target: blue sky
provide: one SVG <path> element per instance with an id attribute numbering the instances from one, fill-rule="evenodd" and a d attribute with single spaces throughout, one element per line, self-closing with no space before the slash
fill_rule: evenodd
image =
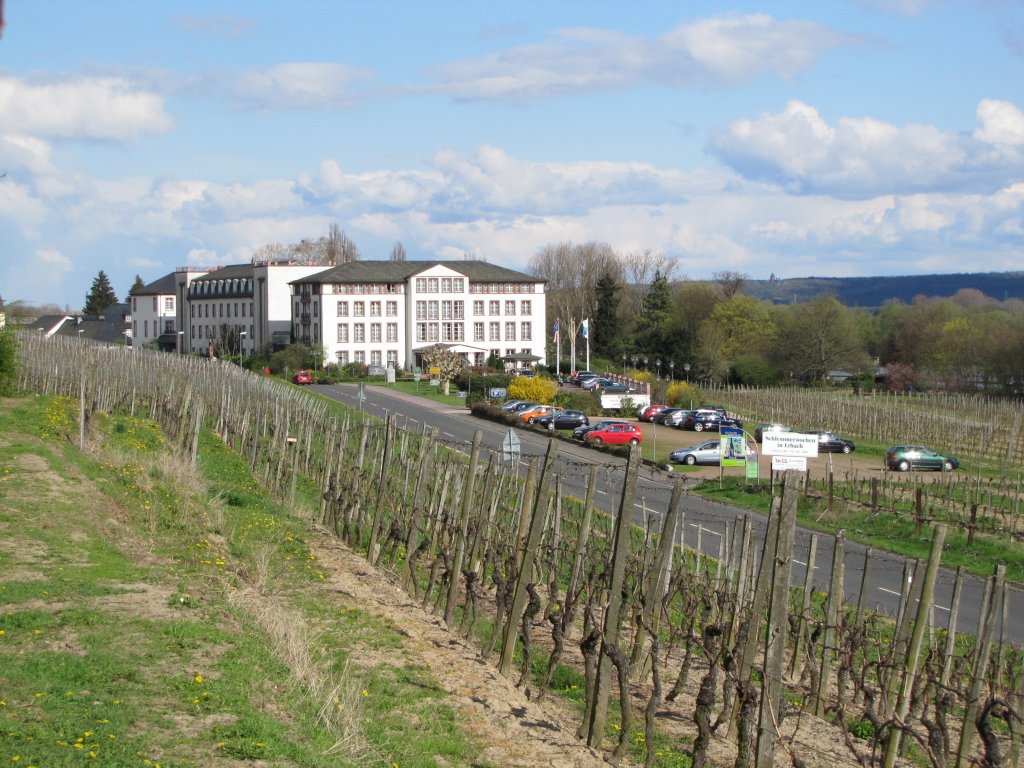
<path id="1" fill-rule="evenodd" d="M 605 241 L 620 253 L 649 250 L 677 261 L 676 277 L 704 278 L 729 269 L 757 278 L 1002 271 L 1024 269 L 1024 5 L 1016 0 L 897 0 L 737 2 L 382 2 L 178 0 L 6 0 L 0 59 L 0 178 L 0 296 L 80 308 L 94 276 L 103 269 L 122 298 L 138 273 L 148 282 L 180 266 L 242 263 L 261 245 L 319 238 L 336 221 L 367 258 L 386 259 L 398 240 L 412 259 L 477 257 L 518 269 L 548 243 Z"/>

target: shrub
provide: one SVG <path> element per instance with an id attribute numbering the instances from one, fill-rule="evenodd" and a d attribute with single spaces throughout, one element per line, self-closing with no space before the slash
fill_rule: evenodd
<path id="1" fill-rule="evenodd" d="M 0 329 L 0 396 L 7 397 L 14 395 L 17 387 L 17 349 L 14 333 L 10 328 Z"/>
<path id="2" fill-rule="evenodd" d="M 516 377 L 508 386 L 507 391 L 509 399 L 518 399 L 547 404 L 552 403 L 557 392 L 557 384 L 550 380 L 537 377 Z"/>
<path id="3" fill-rule="evenodd" d="M 470 412 L 477 417 L 486 419 L 510 426 L 522 427 L 523 423 L 514 415 L 507 412 L 500 408 L 485 401 L 481 401 L 473 405 Z"/>
<path id="4" fill-rule="evenodd" d="M 673 383 L 667 390 L 667 404 L 673 407 L 690 408 L 692 404 L 700 403 L 703 396 L 697 387 L 687 382 L 683 381 Z"/>

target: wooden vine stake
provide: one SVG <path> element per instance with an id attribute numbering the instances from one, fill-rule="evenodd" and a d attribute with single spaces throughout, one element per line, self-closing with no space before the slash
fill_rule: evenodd
<path id="1" fill-rule="evenodd" d="M 632 446 L 626 467 L 619 506 L 614 528 L 608 589 L 608 599 L 605 615 L 594 691 L 590 697 L 593 701 L 587 726 L 586 744 L 594 749 L 600 749 L 604 735 L 608 706 L 612 685 L 613 652 L 609 654 L 609 649 L 614 646 L 618 650 L 620 623 L 623 599 L 622 590 L 629 550 L 633 511 L 640 459 L 640 446 Z M 628 692 L 624 696 L 624 702 L 628 707 Z"/>
<path id="2" fill-rule="evenodd" d="M 899 725 L 905 723 L 911 704 L 911 697 L 916 679 L 922 644 L 934 595 L 935 585 L 941 561 L 942 549 L 946 533 L 946 526 L 939 524 L 934 527 L 931 549 L 920 594 L 915 621 L 907 652 L 902 681 L 899 690 L 894 716 L 896 723 L 890 730 L 882 768 L 893 768 L 899 753 L 902 731 Z"/>
<path id="3" fill-rule="evenodd" d="M 478 429 L 474 432 L 470 459 L 465 481 L 465 486 L 462 498 L 463 504 L 454 558 L 454 562 L 449 579 L 447 600 L 444 616 L 445 623 L 450 628 L 454 626 L 455 610 L 457 604 L 459 580 L 464 562 L 470 517 L 473 511 L 473 504 L 474 486 L 482 438 L 482 430 Z"/>
<path id="4" fill-rule="evenodd" d="M 779 734 L 780 713 L 783 700 L 783 674 L 789 603 L 789 591 L 800 477 L 798 472 L 790 470 L 783 473 L 783 490 L 775 540 L 767 539 L 764 558 L 766 565 L 762 572 L 771 574 L 772 578 L 764 659 L 765 664 L 760 706 L 755 764 L 756 768 L 769 768 L 774 765 L 775 747 Z"/>
<path id="5" fill-rule="evenodd" d="M 832 566 L 829 596 L 826 608 L 826 618 L 822 649 L 822 661 L 815 698 L 814 714 L 820 717 L 824 716 L 826 699 L 836 655 L 838 651 L 837 640 L 839 633 L 839 618 L 844 599 L 844 573 L 845 531 L 841 528 L 834 537 Z"/>

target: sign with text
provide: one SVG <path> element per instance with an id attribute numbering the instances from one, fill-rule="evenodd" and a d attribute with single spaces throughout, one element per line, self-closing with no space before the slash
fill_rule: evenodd
<path id="1" fill-rule="evenodd" d="M 504 399 L 507 395 L 507 389 L 505 388 L 494 387 L 489 389 L 489 397 L 496 399 Z"/>
<path id="2" fill-rule="evenodd" d="M 721 427 L 720 432 L 720 454 L 722 467 L 740 467 L 746 465 L 746 445 L 742 429 L 734 427 Z"/>
<path id="3" fill-rule="evenodd" d="M 436 377 L 440 375 L 441 371 L 440 366 L 430 366 L 429 371 L 432 377 Z"/>
<path id="4" fill-rule="evenodd" d="M 796 457 L 813 458 L 818 456 L 818 436 L 799 433 L 767 432 L 762 435 L 762 453 L 766 455 Z"/>
<path id="5" fill-rule="evenodd" d="M 806 472 L 806 457 L 784 456 L 776 455 L 772 457 L 772 470 L 777 471 L 798 470 L 796 471 Z"/>

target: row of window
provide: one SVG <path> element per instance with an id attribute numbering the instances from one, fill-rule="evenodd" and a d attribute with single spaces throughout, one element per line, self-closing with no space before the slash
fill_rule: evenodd
<path id="1" fill-rule="evenodd" d="M 369 357 L 364 350 L 356 350 L 351 353 L 346 350 L 341 350 L 336 353 L 339 365 L 346 365 L 350 362 L 361 364 L 368 364 L 372 366 L 381 366 L 383 358 L 381 351 L 377 350 L 370 351 Z M 398 350 L 386 350 L 386 359 L 388 367 L 398 367 Z"/>
<path id="2" fill-rule="evenodd" d="M 350 303 L 346 301 L 337 301 L 337 317 L 346 317 L 350 316 L 357 317 L 365 317 L 369 308 L 369 317 L 381 317 L 382 302 L 378 301 L 354 301 Z M 398 317 L 398 301 L 388 301 L 383 303 L 383 308 L 386 312 L 386 317 Z M 316 306 L 314 302 L 314 316 L 316 316 Z M 295 305 L 297 312 L 299 305 Z"/>
<path id="3" fill-rule="evenodd" d="M 517 329 L 519 334 L 519 340 L 526 341 L 532 341 L 532 323 L 528 322 L 517 323 L 513 321 L 504 322 L 504 337 L 501 333 L 501 322 L 473 322 L 473 342 L 510 340 L 517 340 Z M 416 342 L 457 342 L 464 341 L 463 323 L 440 322 L 417 322 L 416 327 Z"/>
<path id="4" fill-rule="evenodd" d="M 378 283 L 360 284 L 352 283 L 354 284 L 332 284 L 332 293 L 337 295 L 352 294 L 358 295 L 365 294 L 395 294 L 403 292 L 401 284 L 390 283 L 382 284 Z M 320 285 L 314 284 L 311 291 L 301 291 L 308 296 L 311 293 L 319 293 Z"/>
<path id="5" fill-rule="evenodd" d="M 249 313 L 248 316 L 252 317 L 252 302 L 241 302 L 221 303 L 217 304 L 211 303 L 206 303 L 198 304 L 190 301 L 190 315 L 192 318 L 227 317 L 247 317 L 247 308 Z"/>
<path id="6" fill-rule="evenodd" d="M 416 278 L 415 285 L 415 289 L 417 293 L 464 293 L 464 288 L 465 282 L 464 278 L 452 278 L 448 277 L 438 278 Z"/>
<path id="7" fill-rule="evenodd" d="M 157 320 L 152 320 L 152 336 L 157 336 L 162 333 L 167 334 L 171 334 L 175 333 L 175 319 L 164 319 L 163 321 Z M 148 338 L 151 336 L 150 331 L 150 320 L 143 320 L 143 335 L 139 338 Z M 139 337 L 139 325 L 138 321 L 134 321 L 132 331 L 133 337 Z M 162 331 L 160 330 L 161 326 L 162 321 Z"/>
<path id="8" fill-rule="evenodd" d="M 366 323 L 352 323 L 350 334 L 350 325 L 340 322 L 337 326 L 337 343 L 361 343 L 365 343 L 367 336 Z M 383 342 L 382 332 L 386 333 L 386 342 L 391 343 L 399 342 L 398 323 L 387 323 L 383 329 L 381 323 L 369 323 L 369 339 L 371 343 L 379 343 Z"/>
<path id="9" fill-rule="evenodd" d="M 252 324 L 247 327 L 238 325 L 230 326 L 226 324 L 218 325 L 207 325 L 199 324 L 190 326 L 190 339 L 212 340 L 215 344 L 219 342 L 226 343 L 236 343 L 240 346 L 245 346 L 243 332 L 250 339 L 254 338 Z"/>
<path id="10" fill-rule="evenodd" d="M 252 280 L 248 278 L 231 278 L 233 279 L 197 280 L 190 284 L 188 290 L 189 295 L 194 297 L 203 296 L 212 296 L 228 294 L 252 293 Z"/>
<path id="11" fill-rule="evenodd" d="M 173 313 L 175 310 L 175 296 L 165 296 L 163 303 L 163 313 Z M 159 297 L 155 295 L 152 298 L 152 310 L 155 314 L 160 311 L 159 306 Z M 132 309 L 134 313 L 138 313 L 139 309 L 139 297 L 132 297 Z"/>

